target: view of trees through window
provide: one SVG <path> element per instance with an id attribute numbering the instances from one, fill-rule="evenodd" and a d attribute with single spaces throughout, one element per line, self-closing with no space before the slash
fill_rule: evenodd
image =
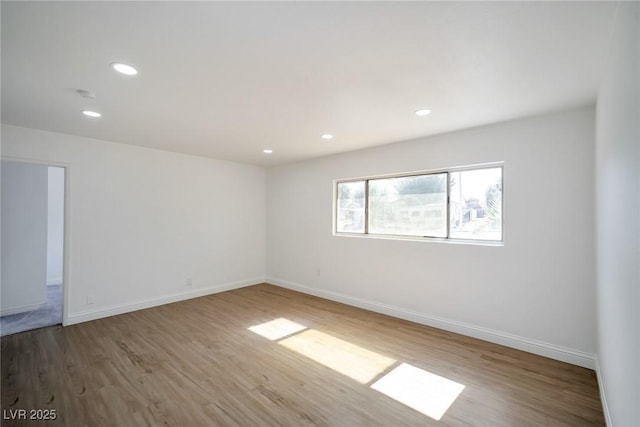
<path id="1" fill-rule="evenodd" d="M 382 179 L 374 179 L 369 181 L 369 233 L 430 237 L 446 237 L 447 231 L 446 218 L 447 186 L 447 173 L 426 175 Z"/>
<path id="2" fill-rule="evenodd" d="M 375 178 L 337 183 L 336 229 L 337 233 L 347 233 L 448 238 L 498 241 L 502 241 L 502 167 L 490 167 L 480 169 L 458 170 L 435 173 L 387 178 Z"/>
<path id="3" fill-rule="evenodd" d="M 337 213 L 337 224 L 336 228 L 337 232 L 365 233 L 365 181 L 358 181 L 356 182 L 346 182 L 338 184 Z"/>
<path id="4" fill-rule="evenodd" d="M 450 237 L 464 239 L 493 240 L 502 240 L 502 168 L 490 168 L 455 172 L 451 172 L 450 199 Z"/>

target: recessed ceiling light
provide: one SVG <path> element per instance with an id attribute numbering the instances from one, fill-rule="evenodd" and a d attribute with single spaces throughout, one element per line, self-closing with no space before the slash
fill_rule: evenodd
<path id="1" fill-rule="evenodd" d="M 329 140 L 334 138 L 335 137 L 331 134 L 325 134 L 321 135 L 321 138 L 325 140 Z"/>
<path id="2" fill-rule="evenodd" d="M 82 113 L 83 114 L 86 116 L 94 118 L 98 118 L 102 116 L 100 113 L 94 111 L 88 110 L 83 110 Z"/>
<path id="3" fill-rule="evenodd" d="M 111 67 L 115 70 L 123 74 L 128 75 L 136 75 L 138 72 L 135 68 L 129 65 L 121 63 L 116 62 L 112 63 L 111 62 Z"/>
<path id="4" fill-rule="evenodd" d="M 431 110 L 427 109 L 420 109 L 416 111 L 415 110 L 415 115 L 418 116 L 426 116 L 430 114 L 431 114 Z"/>
<path id="5" fill-rule="evenodd" d="M 268 154 L 274 153 L 273 152 L 273 150 L 269 149 L 265 149 L 264 148 L 263 153 Z"/>

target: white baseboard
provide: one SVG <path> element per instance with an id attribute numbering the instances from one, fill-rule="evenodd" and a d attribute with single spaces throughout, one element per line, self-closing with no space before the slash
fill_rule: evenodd
<path id="1" fill-rule="evenodd" d="M 22 313 L 37 310 L 46 306 L 46 301 L 43 303 L 33 304 L 3 309 L 0 309 L 0 316 L 5 316 Z"/>
<path id="2" fill-rule="evenodd" d="M 98 319 L 148 308 L 217 293 L 262 283 L 266 280 L 263 276 L 242 281 L 214 285 L 209 287 L 180 292 L 138 301 L 120 304 L 79 312 L 69 314 L 63 323 L 66 326 Z"/>
<path id="3" fill-rule="evenodd" d="M 600 365 L 598 356 L 596 354 L 595 359 L 595 370 L 597 378 L 600 395 L 605 419 L 606 426 L 613 426 L 610 413 L 606 397 L 605 385 L 602 377 Z"/>
<path id="4" fill-rule="evenodd" d="M 56 285 L 62 284 L 62 277 L 56 277 L 49 279 L 48 277 L 46 284 L 47 286 Z"/>
<path id="5" fill-rule="evenodd" d="M 521 350 L 590 369 L 595 369 L 595 355 L 588 353 L 499 331 L 464 323 L 377 302 L 363 299 L 329 291 L 315 289 L 307 286 L 272 277 L 267 277 L 266 282 L 272 284 L 327 299 L 362 308 L 372 311 L 456 333 Z"/>

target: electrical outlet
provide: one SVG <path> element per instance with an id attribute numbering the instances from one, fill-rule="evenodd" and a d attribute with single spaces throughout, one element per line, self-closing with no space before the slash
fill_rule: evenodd
<path id="1" fill-rule="evenodd" d="M 192 278 L 187 278 L 186 281 L 186 286 L 192 286 Z"/>
<path id="2" fill-rule="evenodd" d="M 319 267 L 316 271 L 316 274 L 319 278 L 321 274 L 321 271 Z"/>
<path id="3" fill-rule="evenodd" d="M 91 296 L 87 295 L 86 298 L 86 304 L 89 305 L 94 304 L 93 298 Z"/>

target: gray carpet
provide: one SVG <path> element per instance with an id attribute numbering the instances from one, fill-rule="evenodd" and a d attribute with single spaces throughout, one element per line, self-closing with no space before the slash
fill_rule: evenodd
<path id="1" fill-rule="evenodd" d="M 4 336 L 16 333 L 58 324 L 62 324 L 62 287 L 58 285 L 47 286 L 47 299 L 46 306 L 40 309 L 28 312 L 0 317 L 0 336 Z"/>

